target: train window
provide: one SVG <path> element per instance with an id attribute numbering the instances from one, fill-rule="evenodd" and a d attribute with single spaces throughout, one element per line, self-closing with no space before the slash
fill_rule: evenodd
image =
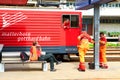
<path id="1" fill-rule="evenodd" d="M 63 23 L 66 27 L 70 26 L 68 27 L 74 28 L 79 27 L 79 16 L 77 15 L 63 15 L 62 18 L 62 25 Z"/>
<path id="2" fill-rule="evenodd" d="M 63 15 L 62 18 L 62 23 L 64 23 L 67 19 L 70 20 L 70 15 Z"/>
<path id="3" fill-rule="evenodd" d="M 77 15 L 71 15 L 71 27 L 79 27 L 79 16 Z"/>
<path id="4" fill-rule="evenodd" d="M 70 19 L 70 15 L 63 15 L 62 18 L 62 22 L 63 28 L 69 28 L 71 26 Z"/>

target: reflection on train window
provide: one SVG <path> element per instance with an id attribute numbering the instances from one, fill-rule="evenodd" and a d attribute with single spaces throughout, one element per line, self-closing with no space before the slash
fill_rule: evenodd
<path id="1" fill-rule="evenodd" d="M 79 16 L 77 15 L 71 15 L 71 27 L 79 27 Z"/>

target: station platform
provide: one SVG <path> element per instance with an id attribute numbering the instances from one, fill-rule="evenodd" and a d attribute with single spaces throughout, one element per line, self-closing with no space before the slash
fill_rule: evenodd
<path id="1" fill-rule="evenodd" d="M 55 65 L 55 68 L 58 70 L 55 72 L 50 72 L 49 69 L 48 70 L 48 71 L 43 72 L 41 68 L 40 67 L 42 66 L 37 66 L 40 64 L 24 65 L 25 66 L 21 65 L 17 65 L 19 64 L 13 65 L 8 65 L 4 66 L 6 67 L 6 72 L 0 73 L 0 80 L 35 80 L 33 79 L 38 80 L 120 80 L 120 62 L 108 62 L 109 69 L 108 67 L 108 69 L 104 69 L 92 70 L 88 68 L 88 64 L 86 61 L 86 71 L 84 72 L 79 72 L 77 69 L 79 62 L 79 61 L 77 62 L 63 62 L 63 63 L 59 65 Z M 32 70 L 31 68 L 29 69 L 28 67 L 32 67 Z M 49 63 L 48 64 L 48 68 L 49 68 Z"/>

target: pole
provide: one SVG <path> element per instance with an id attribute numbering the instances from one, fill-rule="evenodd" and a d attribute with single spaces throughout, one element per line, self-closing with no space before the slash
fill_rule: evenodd
<path id="1" fill-rule="evenodd" d="M 99 68 L 99 34 L 100 20 L 100 8 L 99 10 L 100 6 L 99 4 L 95 4 L 94 7 L 94 42 L 95 40 L 94 49 L 94 65 L 96 70 L 100 69 Z"/>

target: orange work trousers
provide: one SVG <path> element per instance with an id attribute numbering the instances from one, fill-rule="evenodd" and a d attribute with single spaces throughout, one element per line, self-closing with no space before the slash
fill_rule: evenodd
<path id="1" fill-rule="evenodd" d="M 79 56 L 80 64 L 79 65 L 79 69 L 84 70 L 85 70 L 85 58 L 86 52 L 89 50 L 86 48 L 78 48 Z"/>
<path id="2" fill-rule="evenodd" d="M 104 46 L 100 46 L 100 55 L 99 60 L 101 64 L 106 64 L 107 63 L 106 54 L 106 47 Z"/>
<path id="3" fill-rule="evenodd" d="M 79 54 L 79 58 L 80 62 L 84 63 L 85 62 L 85 58 L 86 52 L 89 50 L 85 48 L 79 48 L 78 50 Z"/>

